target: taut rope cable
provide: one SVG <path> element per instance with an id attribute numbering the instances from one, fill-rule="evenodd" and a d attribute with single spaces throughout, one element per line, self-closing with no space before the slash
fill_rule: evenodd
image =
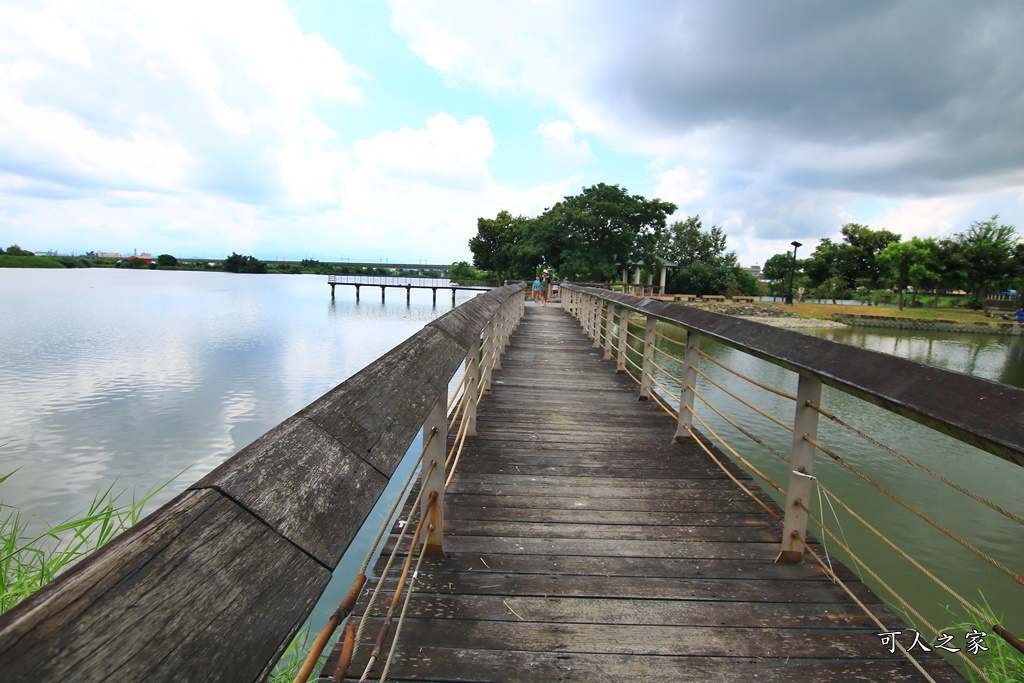
<path id="1" fill-rule="evenodd" d="M 746 459 L 738 453 L 701 418 L 698 414 L 688 407 L 691 413 L 712 436 L 737 459 L 758 476 L 767 483 L 781 493 L 786 493 L 786 491 Z M 695 394 L 707 403 L 706 399 L 694 390 Z"/>
<path id="2" fill-rule="evenodd" d="M 794 430 L 793 426 L 773 416 L 750 403 L 724 387 L 702 371 L 698 367 L 694 366 L 694 370 L 706 380 L 719 389 L 750 409 L 780 426 L 791 432 Z"/>
<path id="3" fill-rule="evenodd" d="M 425 539 L 421 546 L 420 553 L 417 562 L 416 567 L 410 580 L 392 642 L 388 655 L 385 659 L 381 674 L 379 681 L 383 683 L 386 681 L 390 666 L 399 642 L 401 632 L 406 616 L 407 610 L 411 600 L 417 578 L 426 554 L 427 545 Z M 436 508 L 437 502 L 436 497 L 429 507 L 432 509 Z M 434 525 L 430 524 L 427 530 L 433 531 Z"/>
<path id="4" fill-rule="evenodd" d="M 713 404 L 708 401 L 705 397 L 701 396 L 704 403 L 720 417 L 751 440 L 786 462 L 790 462 L 790 458 L 768 445 L 755 435 L 728 417 Z M 697 395 L 695 388 L 691 386 L 687 387 Z M 792 431 L 792 427 L 788 428 Z"/>
<path id="5" fill-rule="evenodd" d="M 407 555 L 403 570 L 396 586 L 395 592 L 386 614 L 384 622 L 379 632 L 372 652 L 359 683 L 364 683 L 366 679 L 380 655 L 391 626 L 395 607 L 400 599 L 412 560 L 414 550 L 425 522 L 427 518 L 421 516 L 410 544 L 410 549 Z M 429 505 L 431 506 L 437 502 L 437 492 L 433 491 L 430 495 Z"/>
<path id="6" fill-rule="evenodd" d="M 921 511 L 903 500 L 844 460 L 838 455 L 811 437 L 804 434 L 803 438 L 834 460 L 863 479 L 892 500 L 900 505 L 983 560 L 1019 583 L 1024 584 L 1024 576 L 1013 571 L 971 544 L 944 526 L 929 517 Z"/>
<path id="7" fill-rule="evenodd" d="M 758 387 L 775 394 L 795 401 L 797 396 L 787 393 L 764 384 L 744 375 L 729 367 L 709 355 L 698 347 L 689 347 L 692 348 L 703 357 L 730 373 Z"/>
<path id="8" fill-rule="evenodd" d="M 937 635 L 941 632 L 916 610 L 898 593 L 863 561 L 808 509 L 804 504 L 800 506 L 838 546 L 843 550 L 898 602 L 902 608 L 914 616 L 924 626 Z M 840 578 L 832 572 L 826 572 L 832 580 L 843 588 L 875 623 L 884 630 L 888 631 L 875 614 L 855 596 Z M 990 681 L 986 674 L 960 652 L 961 659 L 986 680 Z M 804 548 L 817 560 L 825 572 L 825 567 L 817 553 L 804 540 Z M 810 477 L 818 482 L 819 490 L 823 490 L 830 499 L 834 496 L 814 477 Z M 905 655 L 916 665 L 916 661 L 897 641 L 897 645 Z M 834 499 L 845 509 L 850 510 L 838 499 Z"/>
<path id="9" fill-rule="evenodd" d="M 407 523 L 401 526 L 401 530 L 384 568 L 364 611 L 364 617 L 360 619 L 354 647 L 353 655 L 358 651 L 362 636 L 367 622 L 366 617 L 375 605 L 380 592 L 383 586 L 383 579 L 387 576 L 396 557 L 410 525 L 409 523 L 419 514 L 420 501 L 422 497 L 423 489 L 421 488 L 412 504 Z M 436 467 L 436 463 L 432 462 L 428 471 L 428 476 Z M 343 674 L 335 678 L 343 678 Z"/>
<path id="10" fill-rule="evenodd" d="M 935 472 L 869 436 L 813 403 L 808 402 L 807 406 L 885 452 L 909 464 L 951 487 L 981 503 L 993 510 L 1024 526 L 1024 519 L 1012 512 L 1007 510 L 996 504 Z"/>
<path id="11" fill-rule="evenodd" d="M 889 539 L 857 513 L 844 503 L 827 488 L 818 481 L 818 485 L 825 494 L 837 503 L 848 513 L 879 539 L 908 562 L 959 602 L 970 612 L 980 619 L 986 620 L 983 613 L 959 594 Z"/>
<path id="12" fill-rule="evenodd" d="M 435 427 L 430 433 L 400 492 L 388 513 L 362 564 L 359 572 L 349 593 L 329 619 L 327 624 L 318 636 L 306 658 L 293 680 L 293 683 L 305 683 L 330 639 L 337 628 L 351 613 L 366 578 L 365 572 L 383 537 L 385 532 L 390 526 L 396 510 L 407 495 L 407 491 L 417 471 L 416 465 L 421 461 L 426 450 L 437 431 Z"/>

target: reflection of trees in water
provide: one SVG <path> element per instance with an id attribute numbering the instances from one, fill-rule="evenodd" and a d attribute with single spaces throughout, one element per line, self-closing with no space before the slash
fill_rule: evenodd
<path id="1" fill-rule="evenodd" d="M 958 334 L 875 330 L 867 331 L 862 328 L 820 330 L 817 334 L 831 340 L 885 353 L 907 359 L 1017 386 L 1024 387 L 1024 337 L 981 334 Z"/>
<path id="2" fill-rule="evenodd" d="M 1007 345 L 1006 350 L 1006 361 L 1002 372 L 999 379 L 1004 383 L 1020 387 L 1024 387 L 1024 336 L 1010 336 L 1010 341 Z"/>

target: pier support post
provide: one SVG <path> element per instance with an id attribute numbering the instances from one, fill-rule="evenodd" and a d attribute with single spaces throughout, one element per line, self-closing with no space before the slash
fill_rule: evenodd
<path id="1" fill-rule="evenodd" d="M 629 311 L 625 306 L 619 307 L 618 344 L 616 374 L 623 374 L 627 371 L 626 362 L 628 350 L 628 333 Z"/>
<path id="2" fill-rule="evenodd" d="M 359 303 L 360 297 L 360 286 L 359 284 L 355 284 L 356 299 L 356 303 Z"/>
<path id="3" fill-rule="evenodd" d="M 407 306 L 410 305 L 411 301 L 411 284 L 406 284 L 405 287 L 407 291 Z"/>
<path id="4" fill-rule="evenodd" d="M 646 401 L 652 399 L 652 378 L 654 367 L 654 354 L 656 343 L 656 328 L 657 320 L 652 316 L 646 316 L 644 348 L 640 394 L 637 400 Z"/>
<path id="5" fill-rule="evenodd" d="M 605 319 L 608 303 L 602 299 L 595 300 L 594 315 L 594 329 L 593 340 L 594 338 L 593 348 L 601 348 L 602 342 L 602 330 L 605 323 Z"/>
<path id="6" fill-rule="evenodd" d="M 424 540 L 427 557 L 444 557 L 443 546 L 444 511 L 444 487 L 446 479 L 445 467 L 447 436 L 447 407 L 448 389 L 446 385 L 428 416 L 423 429 L 423 438 L 429 441 L 424 449 L 422 485 L 423 494 L 420 501 L 420 515 L 427 520 L 426 533 Z"/>
<path id="7" fill-rule="evenodd" d="M 684 366 L 682 374 L 682 386 L 677 426 L 677 430 L 673 440 L 678 443 L 685 443 L 693 440 L 689 430 L 692 426 L 693 416 L 692 411 L 695 396 L 694 389 L 697 379 L 697 366 L 699 359 L 699 352 L 701 337 L 700 333 L 687 330 L 687 343 L 684 360 Z"/>
<path id="8" fill-rule="evenodd" d="M 467 354 L 466 365 L 466 383 L 467 401 L 465 418 L 466 422 L 466 436 L 477 436 L 476 425 L 478 398 L 481 376 L 481 343 L 478 336 L 471 344 Z"/>
<path id="9" fill-rule="evenodd" d="M 437 287 L 432 287 L 432 302 L 434 307 L 436 307 L 437 297 Z"/>
<path id="10" fill-rule="evenodd" d="M 334 301 L 335 299 L 335 287 L 336 283 L 331 282 L 333 283 L 328 283 L 330 284 L 331 292 L 331 300 Z"/>
<path id="11" fill-rule="evenodd" d="M 493 343 L 493 329 L 494 321 L 492 320 L 485 325 L 482 332 L 483 339 L 482 346 L 480 385 L 484 394 L 490 394 L 492 364 L 494 359 L 495 347 Z"/>
<path id="12" fill-rule="evenodd" d="M 383 285 L 380 285 L 381 291 L 381 300 L 382 304 L 385 303 L 385 297 L 386 285 L 381 284 Z"/>
<path id="13" fill-rule="evenodd" d="M 818 379 L 801 375 L 799 379 L 794 425 L 792 453 L 790 465 L 790 476 L 787 494 L 783 535 L 780 551 L 775 563 L 801 563 L 803 559 L 813 474 L 814 445 L 804 437 L 817 438 L 818 412 L 809 407 L 809 403 L 820 405 L 822 383 Z"/>
<path id="14" fill-rule="evenodd" d="M 605 325 L 604 344 L 604 354 L 602 360 L 610 360 L 613 358 L 612 351 L 612 327 L 616 318 L 616 314 L 621 307 L 609 304 L 607 311 L 607 316 Z"/>

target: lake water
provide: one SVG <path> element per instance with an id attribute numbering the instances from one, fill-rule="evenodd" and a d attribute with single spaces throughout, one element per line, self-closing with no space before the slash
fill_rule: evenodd
<path id="1" fill-rule="evenodd" d="M 3 502 L 55 524 L 84 509 L 96 494 L 112 483 L 140 495 L 174 478 L 149 509 L 162 504 L 256 438 L 451 308 L 451 296 L 442 292 L 433 305 L 430 290 L 413 291 L 409 306 L 404 292 L 390 289 L 383 305 L 375 288 L 364 289 L 357 305 L 353 288 L 338 286 L 333 303 L 325 276 L 239 274 L 163 271 L 0 269 L 0 474 L 18 470 L 0 489 Z M 822 336 L 1024 386 L 1024 338 L 904 333 L 850 328 L 819 331 Z M 870 408 L 837 393 L 825 399 L 874 433 L 883 433 L 893 447 L 927 455 L 930 463 L 940 465 L 1021 514 L 1022 469 Z M 941 518 L 956 518 L 974 541 L 995 548 L 1010 548 L 1015 570 L 1024 573 L 1024 548 L 1020 530 L 957 502 L 950 504 L 950 493 L 918 477 L 905 478 L 901 469 L 869 449 L 858 455 L 882 481 L 905 484 L 932 503 L 924 506 Z M 950 549 L 941 541 L 923 543 L 915 525 L 896 523 L 886 531 L 941 567 L 972 600 L 981 589 L 1000 613 L 1024 615 L 1020 592 L 973 560 L 949 564 Z M 313 629 L 318 629 L 346 592 L 368 542 L 360 539 L 316 613 Z M 740 370 L 783 384 L 796 381 L 776 367 L 711 344 L 713 353 L 738 364 Z M 862 483 L 840 483 L 840 494 L 858 497 Z M 906 579 L 905 591 L 926 602 L 932 598 L 915 594 L 919 581 Z M 1024 631 L 1024 617 L 1016 616 L 1006 625 Z M 889 503 L 880 503 L 875 516 L 892 515 Z M 764 465 L 784 482 L 785 467 Z M 458 292 L 458 304 L 474 296 L 473 292 Z M 822 472 L 837 466 L 823 458 Z M 852 541 L 860 532 L 847 528 Z"/>

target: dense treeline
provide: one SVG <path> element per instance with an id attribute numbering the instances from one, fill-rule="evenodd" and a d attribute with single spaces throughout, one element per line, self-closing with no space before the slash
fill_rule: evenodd
<path id="1" fill-rule="evenodd" d="M 244 273 L 313 274 L 341 274 L 379 276 L 422 277 L 441 277 L 441 272 L 429 269 L 412 270 L 369 266 L 358 266 L 342 263 L 304 259 L 298 262 L 264 262 L 250 255 L 241 255 L 234 252 L 222 261 L 191 260 L 183 261 L 169 254 L 160 254 L 155 259 L 133 256 L 122 259 L 101 259 L 91 252 L 84 256 L 47 256 L 37 255 L 15 244 L 5 250 L 0 247 L 0 267 L 23 268 L 98 268 L 155 269 L 217 271 Z"/>
<path id="2" fill-rule="evenodd" d="M 842 227 L 842 243 L 823 238 L 809 258 L 793 261 L 793 254 L 776 254 L 765 263 L 763 274 L 773 294 L 784 294 L 790 286 L 790 271 L 794 269 L 793 290 L 818 299 L 856 298 L 876 303 L 898 302 L 901 308 L 905 305 L 905 294 L 910 293 L 910 305 L 916 305 L 920 293 L 935 293 L 930 298 L 931 304 L 937 307 L 940 293 L 966 292 L 966 305 L 980 309 L 990 294 L 1024 290 L 1024 246 L 1014 226 L 1000 224 L 998 215 L 984 221 L 975 221 L 965 230 L 943 239 L 914 237 L 901 242 L 901 235 L 885 230 L 875 230 L 853 222 Z"/>
<path id="3" fill-rule="evenodd" d="M 630 194 L 620 186 L 601 183 L 584 189 L 580 194 L 566 197 L 537 217 L 513 216 L 507 211 L 500 211 L 494 219 L 480 217 L 477 223 L 477 234 L 468 241 L 476 267 L 493 273 L 497 279 L 531 279 L 545 267 L 556 275 L 575 281 L 617 281 L 626 269 L 630 283 L 637 267 L 658 277 L 662 263 L 676 264 L 669 270 L 668 290 L 696 294 L 731 293 L 758 294 L 758 282 L 741 268 L 734 253 L 726 251 L 726 237 L 717 225 L 705 232 L 699 215 L 668 225 L 667 219 L 678 208 L 671 203 Z"/>
<path id="4" fill-rule="evenodd" d="M 726 246 L 726 235 L 718 225 L 704 230 L 699 214 L 668 225 L 668 217 L 677 210 L 674 204 L 630 194 L 620 187 L 601 183 L 566 198 L 537 217 L 514 216 L 503 210 L 494 218 L 478 218 L 476 235 L 468 241 L 477 267 L 502 278 L 533 278 L 543 267 L 576 281 L 617 281 L 626 268 L 631 282 L 633 267 L 657 274 L 662 263 L 670 263 L 668 291 L 679 293 L 708 294 L 768 294 L 784 296 L 790 291 L 806 298 L 826 299 L 855 298 L 871 303 L 903 302 L 908 292 L 913 306 L 921 293 L 932 293 L 930 305 L 938 306 L 940 293 L 966 292 L 965 305 L 980 309 L 990 294 L 1024 290 L 1024 246 L 1014 226 L 1001 224 L 998 217 L 973 222 L 967 229 L 948 238 L 913 238 L 903 242 L 900 234 L 850 222 L 841 228 L 842 242 L 823 238 L 809 257 L 795 260 L 791 252 L 773 255 L 764 265 L 761 284 L 745 272 Z"/>

